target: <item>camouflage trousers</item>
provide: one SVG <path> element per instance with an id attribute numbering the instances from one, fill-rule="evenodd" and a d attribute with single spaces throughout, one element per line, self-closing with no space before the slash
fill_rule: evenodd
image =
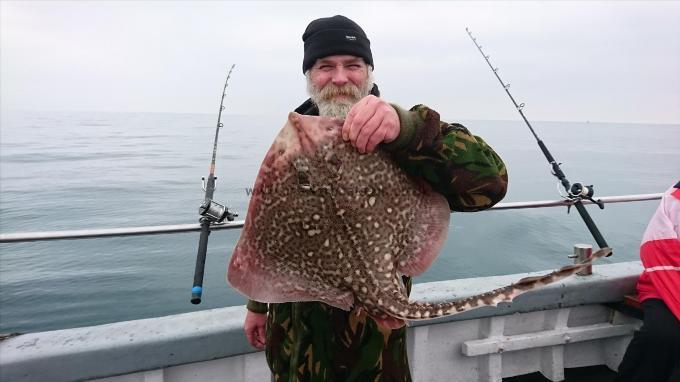
<path id="1" fill-rule="evenodd" d="M 267 361 L 273 376 L 272 380 L 278 382 L 368 382 L 411 382 L 406 349 L 406 328 L 391 330 L 378 326 L 375 321 L 365 315 L 341 310 L 319 302 L 295 302 L 297 303 L 270 304 L 267 324 L 266 353 Z"/>

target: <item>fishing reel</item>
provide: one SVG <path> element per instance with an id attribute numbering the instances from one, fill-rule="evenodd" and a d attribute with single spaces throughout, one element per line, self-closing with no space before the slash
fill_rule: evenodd
<path id="1" fill-rule="evenodd" d="M 212 200 L 204 201 L 199 207 L 199 214 L 204 218 L 208 220 L 212 223 L 219 223 L 225 220 L 232 221 L 239 215 L 230 211 L 227 207 Z"/>
<path id="2" fill-rule="evenodd" d="M 202 204 L 199 207 L 199 214 L 203 217 L 200 219 L 205 219 L 212 223 L 220 223 L 226 219 L 229 221 L 233 221 L 238 215 L 237 213 L 232 213 L 227 207 L 212 200 L 212 192 L 208 193 L 206 185 L 205 177 L 202 177 L 202 187 L 203 191 L 206 191 L 206 197 Z M 217 177 L 213 177 L 209 184 L 212 184 L 212 190 L 214 190 L 214 183 L 217 179 Z"/>
<path id="3" fill-rule="evenodd" d="M 604 203 L 600 200 L 593 200 L 594 192 L 594 186 L 590 185 L 586 186 L 579 183 L 572 184 L 568 193 L 568 198 L 571 200 L 588 200 L 595 204 L 599 206 L 600 209 L 604 209 Z M 570 205 L 567 209 L 569 210 Z"/>

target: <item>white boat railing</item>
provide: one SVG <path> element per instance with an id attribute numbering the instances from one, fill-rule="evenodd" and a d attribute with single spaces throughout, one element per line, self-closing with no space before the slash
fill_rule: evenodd
<path id="1" fill-rule="evenodd" d="M 200 223 L 187 224 L 111 228 L 75 230 L 32 232 L 0 234 L 0 243 L 6 243 L 74 239 L 82 239 L 106 237 L 163 234 L 167 234 L 187 232 L 197 232 L 201 230 Z M 556 200 L 500 203 L 486 211 L 555 207 L 561 207 L 573 205 L 574 201 L 567 199 Z M 604 204 L 656 200 L 661 199 L 663 193 L 654 193 L 652 194 L 644 194 L 613 196 L 609 196 L 598 198 Z M 215 224 L 211 226 L 211 230 L 218 230 L 243 228 L 244 220 L 235 221 Z M 594 204 L 588 200 L 582 200 L 583 204 Z"/>

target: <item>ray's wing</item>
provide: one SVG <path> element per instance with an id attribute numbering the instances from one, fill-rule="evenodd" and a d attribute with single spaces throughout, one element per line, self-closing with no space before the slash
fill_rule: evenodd
<path id="1" fill-rule="evenodd" d="M 397 268 L 402 274 L 413 276 L 419 275 L 428 269 L 439 253 L 446 239 L 451 215 L 448 203 L 442 195 L 429 189 L 429 186 L 423 185 L 426 189 L 421 198 L 421 205 L 412 223 L 413 228 L 415 231 L 411 240 L 406 246 L 398 261 Z"/>

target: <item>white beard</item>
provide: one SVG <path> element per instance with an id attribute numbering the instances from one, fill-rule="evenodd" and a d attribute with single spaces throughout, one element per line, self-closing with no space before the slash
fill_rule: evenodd
<path id="1" fill-rule="evenodd" d="M 368 75 L 364 83 L 358 87 L 350 83 L 340 86 L 334 85 L 330 82 L 321 89 L 317 89 L 311 80 L 310 71 L 306 71 L 307 85 L 307 90 L 311 100 L 319 107 L 319 116 L 324 116 L 345 119 L 352 106 L 369 94 L 373 86 L 373 75 L 372 70 L 368 69 Z M 340 93 L 346 97 L 339 99 L 333 98 Z"/>

